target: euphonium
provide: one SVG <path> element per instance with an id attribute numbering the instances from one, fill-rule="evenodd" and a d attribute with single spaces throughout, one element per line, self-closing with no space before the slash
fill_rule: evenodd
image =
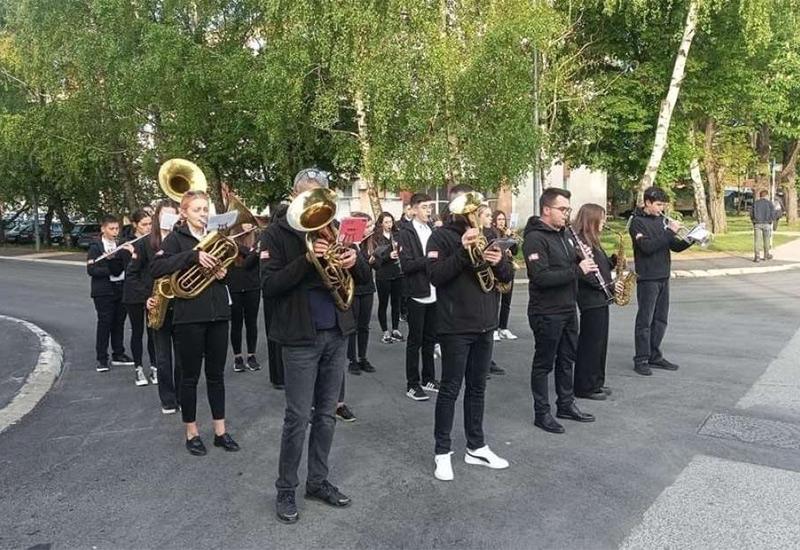
<path id="1" fill-rule="evenodd" d="M 337 308 L 344 312 L 350 308 L 353 300 L 355 286 L 353 278 L 349 271 L 343 268 L 340 257 L 348 250 L 338 240 L 338 232 L 332 224 L 336 214 L 336 193 L 326 188 L 315 188 L 300 193 L 291 202 L 287 211 L 287 221 L 292 228 L 305 234 L 308 260 L 316 269 L 323 283 L 333 296 Z M 330 245 L 324 256 L 320 259 L 315 255 L 313 242 L 319 238 L 326 240 Z"/>
<path id="2" fill-rule="evenodd" d="M 483 250 L 489 245 L 481 230 L 476 241 L 468 250 L 469 256 L 477 277 L 480 289 L 487 294 L 496 288 L 496 281 L 491 266 L 484 260 Z M 450 213 L 464 216 L 471 228 L 481 228 L 477 217 L 477 210 L 485 200 L 479 192 L 470 191 L 455 197 L 449 204 L 448 209 Z M 510 291 L 510 287 L 504 291 Z"/>
<path id="3" fill-rule="evenodd" d="M 627 261 L 624 248 L 624 232 L 615 232 L 618 238 L 618 243 L 615 266 L 616 281 L 622 281 L 624 287 L 618 292 L 615 285 L 613 298 L 615 305 L 624 306 L 630 302 L 637 279 L 637 274 L 630 270 L 626 275 Z"/>
<path id="4" fill-rule="evenodd" d="M 238 247 L 234 241 L 218 231 L 214 231 L 205 236 L 193 249 L 205 252 L 215 257 L 217 263 L 214 268 L 209 269 L 197 264 L 167 276 L 157 279 L 154 283 L 152 296 L 157 305 L 148 312 L 148 325 L 155 329 L 162 327 L 169 301 L 174 298 L 190 299 L 198 296 L 215 281 L 218 269 L 230 267 L 238 253 Z M 159 170 L 159 182 L 162 189 L 169 197 L 179 201 L 185 192 L 191 190 L 206 191 L 206 179 L 202 172 L 194 163 L 181 159 L 173 159 L 164 163 Z"/>

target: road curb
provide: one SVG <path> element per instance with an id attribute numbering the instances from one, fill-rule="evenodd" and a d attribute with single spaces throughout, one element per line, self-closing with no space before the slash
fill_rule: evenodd
<path id="1" fill-rule="evenodd" d="M 26 256 L 0 256 L 0 260 L 5 260 L 29 262 L 47 263 L 52 264 L 78 266 L 86 266 L 85 262 L 70 260 L 65 260 L 49 259 Z"/>
<path id="2" fill-rule="evenodd" d="M 32 411 L 39 402 L 47 393 L 62 373 L 63 365 L 63 349 L 49 334 L 33 323 L 10 316 L 0 315 L 0 320 L 10 321 L 22 325 L 39 337 L 40 351 L 36 365 L 10 403 L 0 410 L 0 433 L 18 422 L 27 414 Z"/>

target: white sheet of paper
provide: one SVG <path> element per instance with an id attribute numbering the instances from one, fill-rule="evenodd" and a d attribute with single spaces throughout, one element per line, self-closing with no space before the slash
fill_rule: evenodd
<path id="1" fill-rule="evenodd" d="M 238 211 L 235 210 L 222 214 L 211 216 L 209 218 L 207 226 L 207 232 L 230 229 L 232 227 L 236 224 L 238 217 Z"/>
<path id="2" fill-rule="evenodd" d="M 705 224 L 701 223 L 696 226 L 688 233 L 687 238 L 698 242 L 702 242 L 710 236 L 710 232 L 705 228 Z"/>
<path id="3" fill-rule="evenodd" d="M 509 228 L 514 229 L 518 228 L 519 218 L 519 214 L 515 212 L 514 212 L 510 214 L 509 224 Z"/>
<path id="4" fill-rule="evenodd" d="M 167 231 L 171 231 L 179 219 L 179 215 L 168 212 L 162 212 L 159 217 L 160 218 L 159 222 L 160 229 Z"/>

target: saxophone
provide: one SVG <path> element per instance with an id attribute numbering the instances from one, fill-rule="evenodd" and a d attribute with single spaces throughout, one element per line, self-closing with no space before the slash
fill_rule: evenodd
<path id="1" fill-rule="evenodd" d="M 618 245 L 616 253 L 615 271 L 616 275 L 616 281 L 623 281 L 623 289 L 618 293 L 615 287 L 613 299 L 615 304 L 621 306 L 628 305 L 631 299 L 633 291 L 635 287 L 637 279 L 637 274 L 630 270 L 626 275 L 627 262 L 624 249 L 624 232 L 615 232 L 618 238 Z"/>
<path id="2" fill-rule="evenodd" d="M 157 330 L 163 326 L 170 301 L 175 297 L 170 281 L 170 276 L 163 276 L 154 281 L 151 297 L 156 304 L 150 309 L 147 309 L 147 327 Z"/>

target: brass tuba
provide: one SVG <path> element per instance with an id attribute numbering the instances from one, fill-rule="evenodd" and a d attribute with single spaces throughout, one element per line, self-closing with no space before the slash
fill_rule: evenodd
<path id="1" fill-rule="evenodd" d="M 205 236 L 193 249 L 208 252 L 217 259 L 217 265 L 209 270 L 198 264 L 155 280 L 151 297 L 156 301 L 155 307 L 148 311 L 148 326 L 157 330 L 163 325 L 169 301 L 174 298 L 190 299 L 198 296 L 213 282 L 219 269 L 230 267 L 238 253 L 238 247 L 234 241 L 217 230 Z M 207 187 L 206 179 L 203 173 L 194 163 L 181 159 L 173 159 L 164 163 L 159 170 L 159 183 L 162 189 L 173 200 L 180 201 L 186 191 L 205 191 Z"/>
<path id="2" fill-rule="evenodd" d="M 616 275 L 616 281 L 623 281 L 623 286 L 622 290 L 618 292 L 615 287 L 613 295 L 613 300 L 616 305 L 625 306 L 629 304 L 638 277 L 636 273 L 632 271 L 625 274 L 627 267 L 627 260 L 625 255 L 624 238 L 624 232 L 615 232 L 618 238 L 618 245 L 616 253 L 615 271 Z"/>
<path id="3" fill-rule="evenodd" d="M 496 288 L 496 281 L 491 266 L 484 260 L 483 250 L 489 245 L 481 229 L 476 243 L 469 248 L 468 253 L 482 291 L 488 293 Z M 478 192 L 470 191 L 457 196 L 449 204 L 448 209 L 450 213 L 464 216 L 471 228 L 481 228 L 477 217 L 477 210 L 484 201 L 484 197 Z M 511 289 L 509 285 L 508 289 L 503 288 L 506 292 Z"/>
<path id="4" fill-rule="evenodd" d="M 345 311 L 350 308 L 353 300 L 355 284 L 351 274 L 342 267 L 340 257 L 347 249 L 338 242 L 338 232 L 332 224 L 336 214 L 336 192 L 326 188 L 315 188 L 303 192 L 294 197 L 287 210 L 287 221 L 292 228 L 305 234 L 308 261 L 314 266 L 327 289 L 331 292 L 338 310 Z M 314 252 L 313 243 L 319 237 L 331 243 L 323 258 L 318 258 Z"/>

